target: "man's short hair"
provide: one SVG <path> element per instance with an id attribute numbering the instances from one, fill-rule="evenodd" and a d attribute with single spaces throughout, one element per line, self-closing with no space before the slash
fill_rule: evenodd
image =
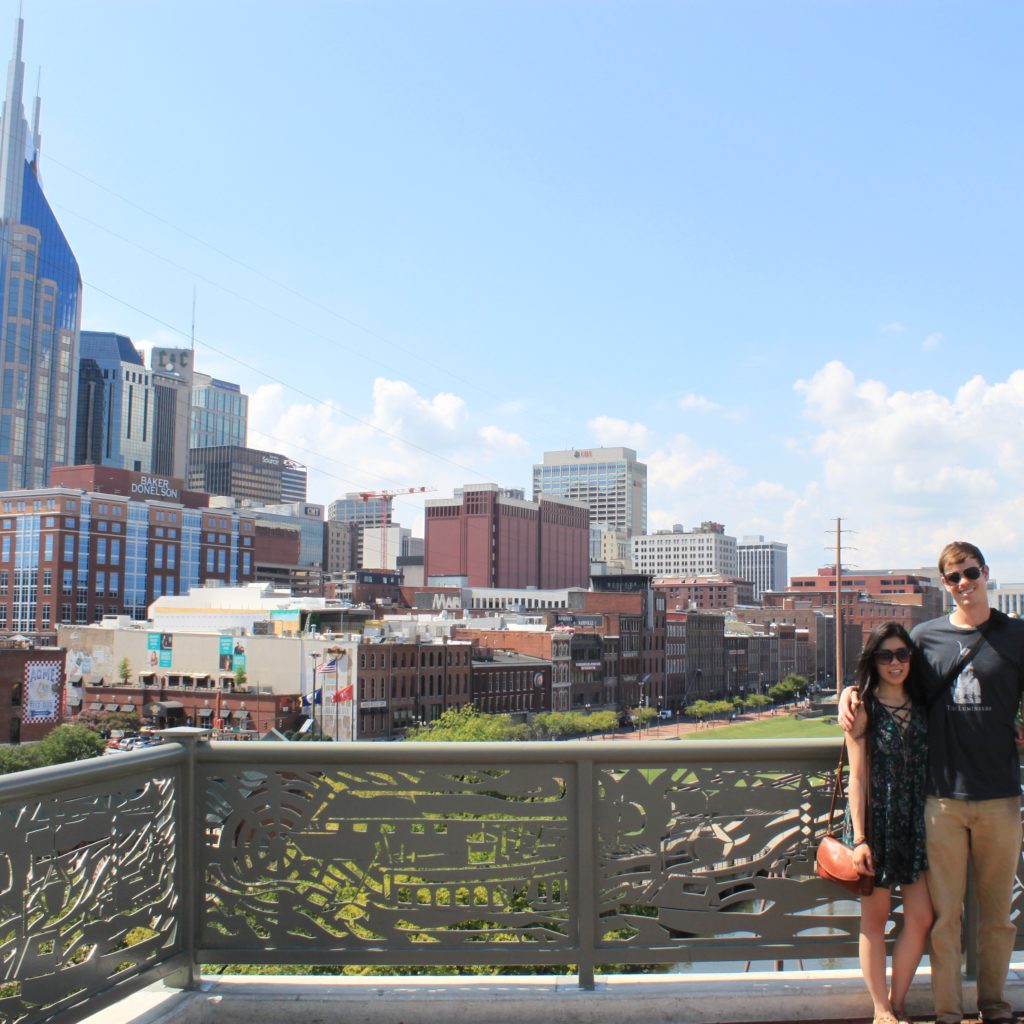
<path id="1" fill-rule="evenodd" d="M 980 549 L 972 543 L 964 541 L 954 541 L 943 547 L 938 560 L 938 567 L 940 575 L 945 575 L 945 566 L 952 562 L 959 562 L 969 558 L 975 558 L 981 567 L 987 565 Z"/>

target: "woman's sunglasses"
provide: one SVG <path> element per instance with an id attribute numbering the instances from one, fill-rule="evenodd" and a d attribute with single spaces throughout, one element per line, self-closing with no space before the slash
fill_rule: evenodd
<path id="1" fill-rule="evenodd" d="M 913 653 L 909 647 L 902 647 L 894 650 L 886 649 L 880 649 L 874 653 L 874 660 L 881 664 L 890 664 L 894 659 L 901 663 L 906 663 L 910 661 Z"/>
<path id="2" fill-rule="evenodd" d="M 971 566 L 964 569 L 962 572 L 954 571 L 943 575 L 944 581 L 951 586 L 956 586 L 962 578 L 972 581 L 978 580 L 982 574 L 982 567 Z"/>

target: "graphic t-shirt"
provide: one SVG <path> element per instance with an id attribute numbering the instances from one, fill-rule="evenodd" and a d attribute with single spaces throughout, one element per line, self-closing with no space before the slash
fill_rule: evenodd
<path id="1" fill-rule="evenodd" d="M 1024 623 L 994 610 L 981 629 L 955 627 L 946 616 L 917 625 L 911 635 L 923 652 L 925 682 L 930 698 L 928 793 L 935 796 L 977 800 L 1010 797 L 1020 795 L 1020 762 L 1013 726 L 1024 686 Z M 985 636 L 972 659 L 947 686 L 942 684 L 964 654 L 981 635 Z"/>

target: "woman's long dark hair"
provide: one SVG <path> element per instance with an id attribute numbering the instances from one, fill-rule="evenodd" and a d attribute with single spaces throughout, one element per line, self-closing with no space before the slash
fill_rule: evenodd
<path id="1" fill-rule="evenodd" d="M 874 656 L 885 641 L 894 638 L 900 639 L 912 652 L 908 675 L 905 686 L 907 694 L 915 705 L 924 705 L 926 698 L 919 665 L 919 661 L 922 655 L 907 631 L 899 622 L 889 621 L 878 626 L 871 632 L 858 660 L 856 671 L 857 684 L 862 700 L 867 700 L 876 691 L 879 681 L 879 675 Z"/>

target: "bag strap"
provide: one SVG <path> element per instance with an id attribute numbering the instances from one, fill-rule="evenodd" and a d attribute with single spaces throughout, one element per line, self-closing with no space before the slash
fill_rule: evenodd
<path id="1" fill-rule="evenodd" d="M 956 662 L 943 678 L 942 690 L 947 689 L 971 661 L 987 638 L 988 634 L 997 621 L 991 617 L 990 620 L 978 627 L 978 636 L 972 644 L 963 652 Z"/>
<path id="2" fill-rule="evenodd" d="M 843 780 L 843 771 L 847 758 L 847 739 L 845 733 L 835 773 L 826 832 L 831 835 L 836 835 L 835 818 L 835 810 L 838 802 L 846 803 L 846 795 Z M 868 787 L 864 795 L 865 807 L 865 834 L 870 843 L 872 830 L 871 826 L 870 787 L 870 762 L 867 773 Z"/>
<path id="3" fill-rule="evenodd" d="M 843 782 L 843 771 L 846 760 L 847 748 L 845 734 L 840 752 L 837 766 L 835 772 L 826 833 L 833 834 L 835 830 L 834 823 L 836 805 L 839 800 L 845 801 L 845 790 Z"/>

